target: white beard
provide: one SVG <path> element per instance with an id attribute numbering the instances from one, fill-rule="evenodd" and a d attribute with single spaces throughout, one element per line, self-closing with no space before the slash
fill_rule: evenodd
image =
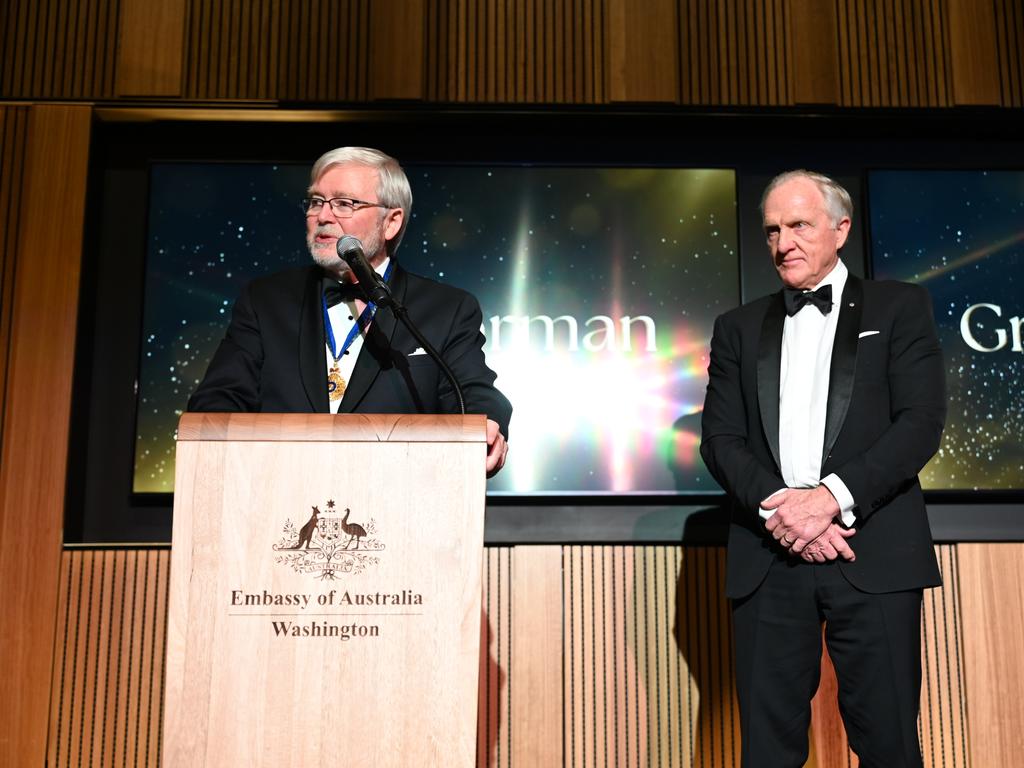
<path id="1" fill-rule="evenodd" d="M 342 235 L 329 226 L 323 226 L 316 229 L 307 240 L 307 246 L 313 261 L 340 281 L 345 274 L 350 272 L 348 265 L 336 254 L 336 242 L 329 244 L 317 242 L 315 238 L 319 234 L 337 235 L 340 239 Z M 381 228 L 377 228 L 369 238 L 363 242 L 363 253 L 374 268 L 384 258 L 383 235 Z"/>

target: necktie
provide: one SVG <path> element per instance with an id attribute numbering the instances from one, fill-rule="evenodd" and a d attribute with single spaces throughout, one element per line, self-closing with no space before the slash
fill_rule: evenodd
<path id="1" fill-rule="evenodd" d="M 332 307 L 342 302 L 348 302 L 358 299 L 365 301 L 365 297 L 358 285 L 349 283 L 342 283 L 326 277 L 323 281 L 323 295 L 328 308 Z"/>
<path id="2" fill-rule="evenodd" d="M 805 291 L 789 288 L 784 289 L 784 298 L 787 314 L 791 317 L 808 304 L 815 306 L 823 315 L 827 315 L 832 309 L 832 287 L 829 283 L 814 291 Z"/>

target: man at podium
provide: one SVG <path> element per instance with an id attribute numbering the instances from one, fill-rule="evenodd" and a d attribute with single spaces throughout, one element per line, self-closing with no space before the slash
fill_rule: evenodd
<path id="1" fill-rule="evenodd" d="M 395 159 L 373 148 L 345 147 L 326 152 L 313 166 L 306 198 L 302 200 L 308 247 L 314 263 L 256 279 L 246 284 L 234 306 L 231 321 L 204 377 L 187 404 L 190 412 L 459 413 L 457 393 L 422 344 L 389 312 L 368 301 L 349 265 L 338 255 L 338 242 L 344 235 L 359 239 L 366 260 L 408 312 L 408 317 L 448 365 L 462 389 L 466 413 L 486 414 L 488 451 L 486 466 L 489 477 L 501 469 L 505 461 L 511 404 L 494 385 L 495 373 L 487 366 L 483 351 L 482 314 L 478 301 L 465 291 L 407 272 L 394 257 L 409 222 L 412 194 L 406 174 Z"/>

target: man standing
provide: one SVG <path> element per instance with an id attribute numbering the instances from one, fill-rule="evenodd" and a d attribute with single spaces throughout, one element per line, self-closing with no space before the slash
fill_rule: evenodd
<path id="1" fill-rule="evenodd" d="M 337 241 L 346 234 L 358 238 L 372 267 L 387 282 L 395 298 L 405 306 L 412 321 L 445 360 L 463 389 L 467 413 L 487 414 L 487 474 L 495 474 L 505 463 L 511 404 L 494 386 L 495 375 L 484 362 L 481 307 L 469 293 L 406 272 L 394 257 L 409 220 L 412 196 L 408 179 L 396 160 L 375 149 L 344 147 L 325 153 L 313 166 L 307 197 L 303 202 L 308 248 L 315 263 L 248 282 L 235 304 L 227 331 L 187 409 L 207 412 L 458 413 L 456 394 L 439 368 L 391 313 L 366 304 L 351 270 L 337 254 Z"/>
<path id="2" fill-rule="evenodd" d="M 864 767 L 922 766 L 917 730 L 920 689 L 920 608 L 923 588 L 941 583 L 917 473 L 938 448 L 945 416 L 944 369 L 929 297 L 919 285 L 861 280 L 850 274 L 838 256 L 851 227 L 852 205 L 848 192 L 828 176 L 794 170 L 772 179 L 762 198 L 763 221 L 770 252 L 785 289 L 719 316 L 714 327 L 700 451 L 709 469 L 732 499 L 726 592 L 732 598 L 744 766 L 802 766 L 807 758 L 810 702 L 818 686 L 822 622 L 839 683 L 839 702 L 850 743 Z"/>

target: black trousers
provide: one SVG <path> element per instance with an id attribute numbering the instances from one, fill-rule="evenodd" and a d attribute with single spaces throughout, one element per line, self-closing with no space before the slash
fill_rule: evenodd
<path id="1" fill-rule="evenodd" d="M 840 709 L 850 744 L 864 768 L 920 768 L 922 764 L 917 725 L 921 683 L 920 640 L 921 590 L 881 594 L 867 594 L 852 587 L 834 562 L 818 565 L 779 556 L 761 586 L 749 596 L 733 601 L 737 689 L 740 706 L 743 768 L 800 768 L 807 760 L 810 702 L 819 686 L 821 650 L 821 626 L 824 621 L 827 647 L 838 676 Z"/>

